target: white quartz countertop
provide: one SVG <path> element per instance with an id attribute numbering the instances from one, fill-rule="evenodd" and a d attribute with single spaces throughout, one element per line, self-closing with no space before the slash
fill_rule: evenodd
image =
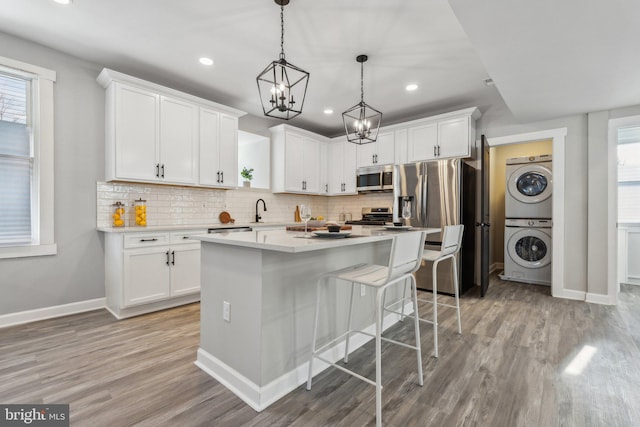
<path id="1" fill-rule="evenodd" d="M 257 223 L 253 222 L 241 223 L 235 222 L 237 223 L 220 224 L 222 223 L 206 224 L 165 225 L 151 226 L 146 226 L 142 227 L 138 226 L 122 227 L 98 227 L 97 231 L 108 233 L 121 233 L 144 232 L 172 231 L 189 230 L 196 230 L 201 229 L 206 231 L 207 229 L 212 228 L 218 229 L 244 227 L 258 228 L 265 227 L 263 228 L 283 226 L 284 227 L 292 225 L 300 225 L 304 223 L 286 222 L 263 222 Z"/>
<path id="2" fill-rule="evenodd" d="M 305 252 L 387 240 L 400 233 L 416 232 L 425 230 L 429 233 L 437 233 L 442 231 L 438 228 L 428 229 L 414 228 L 400 231 L 388 230 L 379 226 L 358 226 L 354 225 L 349 236 L 342 238 L 334 238 L 320 237 L 304 238 L 304 232 L 277 230 L 256 230 L 245 232 L 233 232 L 192 236 L 205 243 L 212 243 L 259 249 L 293 253 Z"/>

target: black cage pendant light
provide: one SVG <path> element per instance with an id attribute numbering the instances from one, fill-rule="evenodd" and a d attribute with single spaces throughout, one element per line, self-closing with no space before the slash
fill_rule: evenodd
<path id="1" fill-rule="evenodd" d="M 265 116 L 289 120 L 301 114 L 304 103 L 308 83 L 309 73 L 286 61 L 284 50 L 284 6 L 289 4 L 289 0 L 274 0 L 281 9 L 281 51 L 278 60 L 271 62 L 256 78 L 263 109 Z"/>
<path id="2" fill-rule="evenodd" d="M 357 104 L 346 111 L 342 113 L 345 130 L 348 141 L 357 144 L 365 144 L 375 142 L 377 138 L 382 117 L 382 113 L 378 110 L 370 106 L 364 102 L 363 65 L 368 59 L 367 55 L 360 55 L 355 58 L 361 65 L 361 101 Z"/>

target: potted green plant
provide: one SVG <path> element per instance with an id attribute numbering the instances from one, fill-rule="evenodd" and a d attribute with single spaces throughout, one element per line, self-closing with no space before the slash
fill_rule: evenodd
<path id="1" fill-rule="evenodd" d="M 252 168 L 249 169 L 245 166 L 241 172 L 241 175 L 244 179 L 243 186 L 246 187 L 250 187 L 251 185 L 251 181 L 253 178 L 253 173 L 254 169 Z"/>

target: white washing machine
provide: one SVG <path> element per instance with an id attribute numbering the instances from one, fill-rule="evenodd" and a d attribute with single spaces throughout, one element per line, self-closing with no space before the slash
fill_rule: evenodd
<path id="1" fill-rule="evenodd" d="M 552 242 L 551 234 L 552 224 L 551 220 L 531 219 L 505 219 L 505 236 L 504 271 L 500 278 L 504 280 L 523 282 L 549 286 L 551 282 Z"/>
<path id="2" fill-rule="evenodd" d="M 552 192 L 553 188 L 552 171 L 552 155 L 545 155 L 511 158 L 506 161 L 505 218 L 544 218 L 548 219 L 552 218 Z"/>

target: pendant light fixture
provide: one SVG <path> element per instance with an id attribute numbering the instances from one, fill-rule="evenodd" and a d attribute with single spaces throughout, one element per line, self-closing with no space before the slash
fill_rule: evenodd
<path id="1" fill-rule="evenodd" d="M 309 73 L 286 61 L 284 50 L 284 6 L 288 4 L 290 0 L 274 0 L 281 9 L 281 51 L 278 59 L 270 63 L 256 78 L 263 109 L 265 116 L 289 120 L 301 114 L 305 98 L 308 83 Z"/>
<path id="2" fill-rule="evenodd" d="M 382 117 L 382 113 L 378 110 L 370 106 L 364 102 L 363 65 L 368 59 L 368 55 L 358 55 L 355 60 L 361 64 L 361 101 L 357 104 L 346 111 L 342 113 L 345 130 L 348 141 L 359 145 L 364 144 L 371 143 L 376 141 Z"/>

